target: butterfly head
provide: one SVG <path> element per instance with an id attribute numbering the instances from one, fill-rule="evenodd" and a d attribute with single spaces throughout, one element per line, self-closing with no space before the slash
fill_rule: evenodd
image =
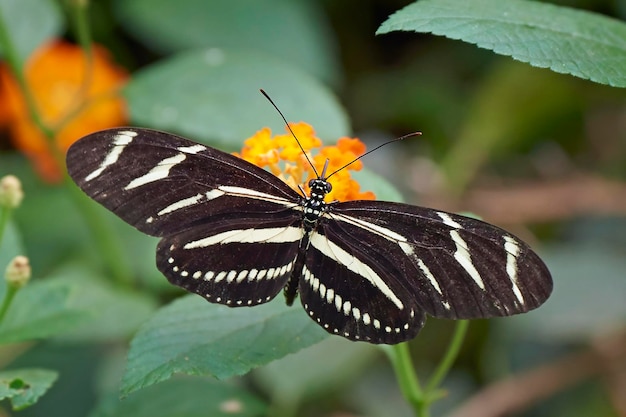
<path id="1" fill-rule="evenodd" d="M 324 179 L 318 178 L 309 180 L 310 198 L 314 200 L 318 200 L 323 201 L 324 197 L 332 190 L 332 186 L 329 182 Z"/>
<path id="2" fill-rule="evenodd" d="M 303 203 L 304 211 L 304 218 L 303 216 L 304 227 L 306 231 L 310 231 L 316 228 L 321 215 L 325 211 L 327 207 L 324 201 L 326 194 L 330 192 L 332 188 L 332 185 L 324 179 L 320 178 L 309 180 L 310 194 Z"/>

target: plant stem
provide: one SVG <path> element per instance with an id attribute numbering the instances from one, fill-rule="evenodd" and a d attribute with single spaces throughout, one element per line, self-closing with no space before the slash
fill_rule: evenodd
<path id="1" fill-rule="evenodd" d="M 41 132 L 48 138 L 54 137 L 54 132 L 45 124 L 38 111 L 35 100 L 27 84 L 24 73 L 21 60 L 12 42 L 2 14 L 2 10 L 0 8 L 0 47 L 3 52 L 3 56 L 16 80 L 21 92 L 23 94 L 29 116 Z"/>
<path id="2" fill-rule="evenodd" d="M 428 417 L 428 409 L 424 407 L 424 394 L 421 387 L 413 366 L 407 342 L 389 346 L 382 346 L 392 365 L 398 381 L 402 394 L 414 411 L 415 415 L 419 417 Z"/>
<path id="3" fill-rule="evenodd" d="M 12 301 L 19 288 L 13 285 L 7 285 L 5 294 L 1 304 L 0 305 L 0 324 L 1 324 Z"/>
<path id="4" fill-rule="evenodd" d="M 450 369 L 456 358 L 462 345 L 469 323 L 467 320 L 459 320 L 456 325 L 455 332 L 443 358 L 437 366 L 425 389 L 422 389 L 420 385 L 412 363 L 407 343 L 403 343 L 391 346 L 383 346 L 383 349 L 389 358 L 395 372 L 402 394 L 412 408 L 416 417 L 429 417 L 430 413 L 430 405 L 435 401 L 444 395 L 438 388 Z"/>
<path id="5" fill-rule="evenodd" d="M 9 217 L 10 217 L 11 209 L 5 206 L 1 206 L 3 207 L 0 207 L 0 244 L 2 243 L 4 232 L 8 223 Z"/>
<path id="6" fill-rule="evenodd" d="M 72 121 L 82 111 L 89 105 L 89 89 L 93 82 L 94 70 L 94 64 L 91 32 L 89 26 L 88 11 L 88 2 L 85 0 L 68 0 L 67 2 L 72 25 L 76 38 L 85 56 L 84 65 L 84 76 L 78 89 L 73 99 L 73 103 L 69 105 L 63 116 L 56 123 L 55 128 L 59 130 L 63 128 L 66 124 Z"/>
<path id="7" fill-rule="evenodd" d="M 427 393 L 434 393 L 447 374 L 456 359 L 461 348 L 469 325 L 469 320 L 458 320 L 456 322 L 455 331 L 452 339 L 443 358 L 442 359 L 427 384 L 426 389 Z"/>

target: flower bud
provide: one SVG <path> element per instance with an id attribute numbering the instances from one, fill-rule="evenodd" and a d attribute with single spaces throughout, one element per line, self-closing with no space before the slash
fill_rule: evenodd
<path id="1" fill-rule="evenodd" d="M 8 207 L 12 209 L 17 208 L 20 204 L 24 196 L 20 180 L 16 176 L 12 175 L 6 175 L 0 179 L 0 206 Z"/>
<path id="2" fill-rule="evenodd" d="M 5 278 L 8 284 L 16 288 L 20 288 L 26 285 L 30 279 L 31 275 L 31 269 L 28 258 L 24 256 L 15 256 L 9 264 L 6 269 L 5 274 Z"/>

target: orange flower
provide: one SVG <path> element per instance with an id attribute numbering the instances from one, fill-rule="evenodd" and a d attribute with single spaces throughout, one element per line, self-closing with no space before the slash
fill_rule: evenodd
<path id="1" fill-rule="evenodd" d="M 35 102 L 36 108 L 44 124 L 55 132 L 54 144 L 62 154 L 75 140 L 91 132 L 113 126 L 126 124 L 127 119 L 124 101 L 117 93 L 127 78 L 127 73 L 112 63 L 107 51 L 100 47 L 94 45 L 92 67 L 88 68 L 85 52 L 75 45 L 59 41 L 45 45 L 36 51 L 25 65 L 25 78 Z M 0 114 L 0 126 L 7 127 L 16 147 L 29 157 L 42 177 L 49 181 L 58 181 L 61 177 L 61 168 L 57 164 L 45 136 L 31 120 L 21 90 L 5 64 L 0 69 Z"/>
<path id="2" fill-rule="evenodd" d="M 308 181 L 315 177 L 315 173 L 292 134 L 287 128 L 285 134 L 272 136 L 270 128 L 264 128 L 245 141 L 241 154 L 236 155 L 262 168 L 267 168 L 297 191 L 298 185 L 302 185 L 308 194 Z M 329 161 L 326 176 L 346 165 L 365 152 L 365 145 L 357 138 L 340 138 L 336 146 L 327 146 L 323 147 L 320 139 L 316 137 L 314 129 L 307 123 L 302 122 L 289 124 L 316 170 L 320 175 L 327 160 Z M 327 201 L 338 200 L 342 201 L 362 199 L 373 200 L 376 196 L 371 192 L 361 192 L 358 182 L 351 178 L 350 170 L 359 170 L 363 167 L 361 161 L 355 161 L 333 175 L 332 180 L 333 189 L 327 196 Z M 314 157 L 311 151 L 321 147 Z"/>

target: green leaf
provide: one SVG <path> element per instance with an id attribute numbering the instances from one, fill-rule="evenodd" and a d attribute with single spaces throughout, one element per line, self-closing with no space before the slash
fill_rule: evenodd
<path id="1" fill-rule="evenodd" d="M 570 74 L 604 84 L 626 88 L 626 24 L 617 20 L 589 12 L 533 1 L 511 0 L 420 0 L 393 14 L 378 28 L 377 35 L 394 31 L 413 31 L 423 33 L 430 33 L 464 41 L 538 67 L 549 68 L 556 72 Z"/>
<path id="2" fill-rule="evenodd" d="M 211 47 L 245 49 L 261 52 L 297 66 L 323 80 L 333 82 L 338 78 L 338 65 L 328 24 L 318 2 L 274 0 L 213 0 L 209 2 L 202 0 L 136 0 L 132 1 L 118 0 L 115 4 L 120 23 L 139 40 L 155 50 L 168 54 L 190 49 Z"/>
<path id="3" fill-rule="evenodd" d="M 22 62 L 32 53 L 34 49 L 49 39 L 58 35 L 63 29 L 64 23 L 58 6 L 56 2 L 49 0 L 0 0 L 0 19 L 6 26 L 10 39 L 18 55 Z M 4 55 L 4 51 L 0 50 L 0 55 Z"/>
<path id="4" fill-rule="evenodd" d="M 258 52 L 215 49 L 183 53 L 172 57 L 137 72 L 125 90 L 133 123 L 181 133 L 209 144 L 225 145 L 232 150 L 239 149 L 243 141 L 265 126 L 269 126 L 276 132 L 284 132 L 284 124 L 275 110 L 259 92 L 259 88 L 264 88 L 291 121 L 304 120 L 311 124 L 322 139 L 334 142 L 340 137 L 350 132 L 345 112 L 330 91 L 311 76 L 295 67 Z"/>
<path id="5" fill-rule="evenodd" d="M 119 289 L 115 287 L 103 277 L 96 276 L 88 269 L 80 265 L 69 264 L 57 270 L 53 274 L 55 278 L 48 279 L 66 283 L 74 289 L 68 307 L 74 309 L 83 311 L 89 314 L 89 318 L 61 335 L 62 340 L 83 341 L 109 341 L 130 336 L 150 317 L 156 308 L 156 302 L 146 295 Z"/>
<path id="6" fill-rule="evenodd" d="M 72 285 L 51 281 L 39 281 L 30 283 L 19 291 L 15 297 L 4 319 L 0 325 L 0 343 L 7 343 L 44 338 L 62 333 L 74 327 L 89 316 L 85 311 L 71 307 Z"/>
<path id="7" fill-rule="evenodd" d="M 58 377 L 58 373 L 54 371 L 42 369 L 13 369 L 15 370 L 0 371 L 0 401 L 7 398 L 11 400 L 13 410 L 19 410 L 32 405 L 51 387 Z"/>
<path id="8" fill-rule="evenodd" d="M 234 386 L 208 378 L 177 377 L 171 380 L 135 393 L 121 400 L 117 393 L 111 396 L 96 409 L 89 417 L 152 417 L 156 416 L 165 417 L 221 417 L 236 416 L 247 417 L 267 415 L 266 406 L 256 397 L 239 387 Z"/>
<path id="9" fill-rule="evenodd" d="M 297 405 L 303 401 L 331 395 L 352 384 L 357 377 L 361 375 L 365 369 L 369 369 L 382 352 L 379 347 L 366 343 L 355 343 L 339 337 L 330 337 L 320 343 L 271 363 L 265 367 L 257 369 L 252 375 L 261 389 L 268 394 L 277 409 L 296 409 Z"/>
<path id="10" fill-rule="evenodd" d="M 122 394 L 126 395 L 136 390 L 170 378 L 173 373 L 183 373 L 191 375 L 211 375 L 221 379 L 243 374 L 254 368 L 265 364 L 318 342 L 328 335 L 308 317 L 300 307 L 288 308 L 280 299 L 252 308 L 233 308 L 209 303 L 194 294 L 177 300 L 162 309 L 142 327 L 131 343 L 126 374 L 122 382 Z"/>

